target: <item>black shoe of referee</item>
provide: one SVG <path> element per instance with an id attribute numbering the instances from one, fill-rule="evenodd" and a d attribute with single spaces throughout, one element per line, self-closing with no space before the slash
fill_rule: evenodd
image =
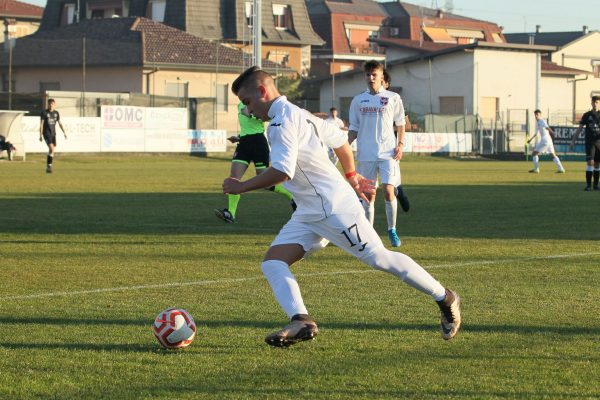
<path id="1" fill-rule="evenodd" d="M 395 194 L 398 201 L 401 207 L 404 212 L 408 212 L 410 208 L 409 198 L 405 194 L 401 185 L 400 185 L 396 187 L 395 188 Z"/>

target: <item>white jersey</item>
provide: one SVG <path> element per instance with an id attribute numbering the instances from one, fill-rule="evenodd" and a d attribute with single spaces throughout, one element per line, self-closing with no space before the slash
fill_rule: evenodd
<path id="1" fill-rule="evenodd" d="M 536 123 L 536 134 L 539 134 L 541 142 L 545 142 L 545 143 L 549 142 L 552 143 L 551 137 L 549 133 L 549 127 L 545 119 L 538 119 Z"/>
<path id="2" fill-rule="evenodd" d="M 373 95 L 368 91 L 361 93 L 353 98 L 350 108 L 350 130 L 357 132 L 357 161 L 373 161 L 393 159 L 395 149 L 397 145 L 397 139 L 394 133 L 394 123 L 399 126 L 405 126 L 405 114 L 401 97 L 396 93 L 381 88 L 377 94 Z"/>
<path id="3" fill-rule="evenodd" d="M 335 214 L 352 214 L 364 212 L 355 192 L 328 158 L 327 147 L 338 148 L 347 143 L 347 134 L 332 124 L 290 103 L 285 96 L 280 96 L 271 105 L 268 114 L 271 120 L 266 133 L 271 147 L 270 158 L 273 168 L 286 174 L 291 179 L 282 184 L 291 193 L 298 207 L 291 219 L 299 221 L 317 221 Z"/>
<path id="4" fill-rule="evenodd" d="M 333 118 L 333 117 L 329 116 L 326 120 L 327 121 L 334 124 L 335 125 L 341 129 L 345 128 L 345 124 L 344 124 L 343 120 L 338 117 Z"/>

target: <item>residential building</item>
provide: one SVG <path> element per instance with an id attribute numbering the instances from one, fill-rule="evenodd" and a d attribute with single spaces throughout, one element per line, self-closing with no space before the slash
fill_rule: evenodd
<path id="1" fill-rule="evenodd" d="M 374 59 L 381 61 L 385 60 L 385 56 L 374 43 L 368 41 L 368 39 L 379 35 L 380 27 L 387 15 L 378 2 L 370 0 L 307 0 L 308 13 L 313 26 L 318 34 L 324 39 L 325 43 L 321 48 L 313 47 L 311 76 L 324 77 L 358 68 L 367 60 Z"/>
<path id="2" fill-rule="evenodd" d="M 506 34 L 506 39 L 512 43 L 526 43 L 555 46 L 556 50 L 549 54 L 546 59 L 560 66 L 587 72 L 572 79 L 572 94 L 567 98 L 561 99 L 567 103 L 572 101 L 574 110 L 573 120 L 577 121 L 580 115 L 590 108 L 590 97 L 594 95 L 600 95 L 600 31 L 590 31 L 585 25 L 581 31 L 569 32 L 543 32 L 538 25 L 536 32 L 524 33 Z"/>
<path id="3" fill-rule="evenodd" d="M 22 37 L 33 33 L 38 30 L 44 8 L 19 1 L 13 0 L 0 0 L 0 21 L 4 22 L 5 21 L 10 22 L 10 34 L 13 39 Z M 6 25 L 2 25 L 3 31 L 3 35 L 0 36 L 0 42 L 5 42 L 5 37 L 8 32 Z"/>
<path id="4" fill-rule="evenodd" d="M 451 44 L 468 44 L 480 41 L 499 43 L 505 42 L 501 27 L 494 23 L 470 18 L 447 12 L 440 9 L 433 9 L 400 1 L 393 1 L 380 3 L 388 16 L 384 22 L 381 31 L 380 38 L 406 39 L 415 41 Z"/>
<path id="5" fill-rule="evenodd" d="M 72 91 L 93 92 L 143 93 L 148 95 L 215 99 L 215 127 L 233 132 L 237 131 L 237 99 L 231 92 L 231 83 L 243 70 L 244 56 L 242 52 L 214 41 L 209 41 L 149 19 L 140 17 L 131 18 L 89 19 L 59 28 L 40 30 L 35 34 L 18 40 L 13 52 L 13 70 L 14 92 Z M 263 67 L 273 74 L 277 71 L 289 74 L 294 72 L 268 60 L 263 60 Z M 0 68 L 6 74 L 8 61 L 6 51 L 0 54 Z"/>
<path id="6" fill-rule="evenodd" d="M 540 70 L 538 62 L 542 56 L 557 50 L 552 46 L 507 44 L 503 43 L 478 42 L 415 55 L 387 63 L 387 70 L 391 76 L 393 89 L 401 94 L 406 110 L 420 116 L 443 114 L 463 116 L 475 116 L 481 124 L 502 130 L 510 123 L 522 132 L 496 145 L 523 149 L 525 137 L 524 126 L 532 126 L 533 118 L 532 112 L 540 95 L 540 103 L 549 107 L 555 99 L 570 99 L 571 86 L 568 81 L 583 71 L 570 70 L 555 64 L 542 65 Z M 320 90 L 321 110 L 326 110 L 333 106 L 338 108 L 343 119 L 348 119 L 348 109 L 353 96 L 367 89 L 361 69 L 338 74 L 335 79 L 323 79 Z M 434 126 L 430 123 L 424 128 L 429 130 L 454 132 L 457 127 L 454 123 Z M 530 110 L 529 116 L 525 110 Z"/>
<path id="7" fill-rule="evenodd" d="M 253 33 L 252 25 L 253 5 L 252 0 L 83 0 L 48 0 L 41 30 L 52 29 L 86 19 L 98 18 L 143 16 L 206 40 L 216 40 L 249 53 L 253 52 L 251 44 Z M 324 43 L 312 29 L 303 0 L 262 0 L 262 54 L 263 58 L 293 69 L 299 74 L 306 75 L 311 67 L 311 46 Z M 243 65 L 249 66 L 250 58 L 246 56 Z M 80 11 L 75 9 L 80 3 Z"/>

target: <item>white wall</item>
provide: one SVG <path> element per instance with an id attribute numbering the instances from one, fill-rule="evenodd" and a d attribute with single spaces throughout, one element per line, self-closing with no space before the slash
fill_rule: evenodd
<path id="1" fill-rule="evenodd" d="M 596 60 L 600 63 L 600 32 L 593 32 L 581 38 L 562 48 L 551 56 L 553 62 L 566 67 L 573 68 L 585 71 L 593 72 L 592 60 Z M 595 78 L 590 74 L 586 80 L 576 82 L 577 91 L 575 109 L 579 111 L 585 111 L 590 109 L 590 97 L 592 92 L 600 92 L 600 78 Z M 585 78 L 585 75 L 579 75 L 576 79 Z"/>
<path id="2" fill-rule="evenodd" d="M 464 96 L 467 113 L 472 113 L 473 94 L 472 83 L 473 79 L 472 62 L 473 53 L 464 53 L 453 53 L 435 58 L 432 62 L 431 69 L 432 97 L 430 93 L 429 63 L 427 59 L 399 65 L 388 65 L 388 71 L 392 79 L 392 87 L 402 87 L 401 96 L 407 111 L 423 114 L 429 113 L 432 107 L 435 114 L 440 112 L 439 96 Z M 339 97 L 352 97 L 367 89 L 363 72 L 354 74 L 339 76 L 335 79 L 335 99 L 333 106 L 340 108 Z M 332 80 L 323 81 L 320 92 L 321 101 L 320 105 L 321 111 L 327 111 L 332 105 Z"/>
<path id="3" fill-rule="evenodd" d="M 551 124 L 559 123 L 564 124 L 565 120 L 562 118 L 571 117 L 573 113 L 573 97 L 572 93 L 573 87 L 573 83 L 568 81 L 567 77 L 561 76 L 542 76 L 541 101 L 540 108 L 545 118 L 549 117 L 548 112 L 555 120 L 550 120 Z M 560 121 L 558 116 L 562 117 Z"/>
<path id="4" fill-rule="evenodd" d="M 482 97 L 499 97 L 499 111 L 506 116 L 507 109 L 536 109 L 536 53 L 532 52 L 508 51 L 503 51 L 483 49 L 475 49 L 475 57 L 476 69 L 474 91 L 474 96 L 477 100 L 475 104 L 475 112 L 478 112 Z"/>

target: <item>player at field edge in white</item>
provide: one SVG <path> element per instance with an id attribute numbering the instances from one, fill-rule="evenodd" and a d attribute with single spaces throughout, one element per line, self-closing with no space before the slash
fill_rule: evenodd
<path id="1" fill-rule="evenodd" d="M 357 172 L 369 179 L 376 181 L 379 176 L 383 187 L 389 239 L 394 247 L 400 246 L 401 243 L 396 231 L 397 207 L 395 188 L 401 184 L 400 167 L 398 162 L 402 159 L 405 130 L 405 113 L 401 98 L 397 93 L 385 90 L 383 80 L 384 66 L 377 61 L 373 60 L 364 64 L 365 79 L 369 90 L 354 97 L 351 103 L 349 113 L 350 124 L 348 137 L 350 143 L 357 139 Z M 374 221 L 374 209 L 376 194 L 367 194 L 368 202 L 363 202 L 365 213 L 372 225 Z M 393 131 L 396 124 L 396 135 Z"/>
<path id="2" fill-rule="evenodd" d="M 237 194 L 272 186 L 281 183 L 291 192 L 296 200 L 298 208 L 273 241 L 262 262 L 262 270 L 272 289 L 277 300 L 291 321 L 284 329 L 266 338 L 282 336 L 292 344 L 299 340 L 307 340 L 311 338 L 298 336 L 300 331 L 291 331 L 287 328 L 310 326 L 314 335 L 318 330 L 314 321 L 310 320 L 297 282 L 290 270 L 290 265 L 302 259 L 310 253 L 326 246 L 329 241 L 376 269 L 391 273 L 416 289 L 431 296 L 438 304 L 442 313 L 442 337 L 450 340 L 457 332 L 460 326 L 460 299 L 456 293 L 446 289 L 418 264 L 406 255 L 386 249 L 380 238 L 366 218 L 356 195 L 366 200 L 365 193 L 372 193 L 375 189 L 372 182 L 355 172 L 353 155 L 345 133 L 333 125 L 292 104 L 280 94 L 271 76 L 257 67 L 250 67 L 233 82 L 232 90 L 247 107 L 249 112 L 264 121 L 270 121 L 267 134 L 271 148 L 271 166 L 263 173 L 244 181 L 231 177 L 224 179 L 222 192 Z M 334 148 L 346 176 L 346 180 L 327 157 L 327 146 Z M 450 324 L 444 328 L 444 315 L 450 316 Z"/>
<path id="3" fill-rule="evenodd" d="M 344 121 L 338 117 L 338 112 L 335 107 L 331 107 L 328 118 L 324 119 L 328 122 L 333 124 L 338 127 L 342 130 L 347 131 Z M 331 162 L 335 165 L 337 165 L 338 159 L 333 148 L 328 148 L 328 155 Z"/>
<path id="4" fill-rule="evenodd" d="M 540 134 L 540 140 L 536 145 L 532 153 L 532 157 L 534 168 L 528 172 L 533 173 L 539 173 L 539 154 L 551 154 L 553 161 L 557 166 L 557 173 L 564 173 L 565 171 L 560 160 L 556 154 L 554 149 L 553 142 L 554 132 L 543 118 L 540 109 L 535 109 L 534 114 L 536 121 L 536 130 L 534 134 L 526 143 L 529 143 Z"/>

